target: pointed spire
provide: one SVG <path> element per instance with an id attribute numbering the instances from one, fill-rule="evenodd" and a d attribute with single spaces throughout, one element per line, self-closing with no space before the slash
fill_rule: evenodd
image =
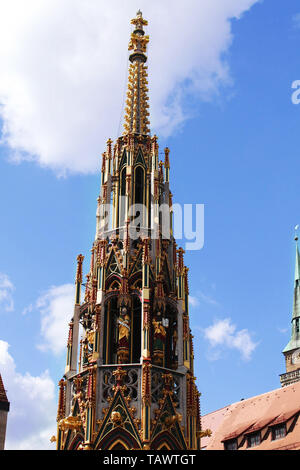
<path id="1" fill-rule="evenodd" d="M 142 17 L 142 13 L 139 9 L 135 18 L 130 21 L 134 25 L 134 29 L 131 34 L 131 38 L 129 43 L 128 50 L 132 51 L 129 57 L 130 63 L 129 67 L 128 86 L 125 113 L 125 121 L 124 126 L 125 134 L 130 133 L 146 135 L 150 132 L 148 127 L 150 123 L 148 119 L 149 114 L 148 93 L 148 80 L 147 67 L 145 63 L 147 59 L 146 53 L 149 40 L 149 36 L 145 36 L 144 27 L 149 23 Z"/>
<path id="2" fill-rule="evenodd" d="M 298 285 L 298 284 L 300 280 L 300 258 L 298 246 L 298 238 L 297 231 L 299 227 L 300 226 L 296 225 L 295 229 L 296 235 L 295 233 L 296 249 L 296 253 L 295 272 L 295 286 Z"/>
<path id="3" fill-rule="evenodd" d="M 293 319 L 298 318 L 300 317 L 300 264 L 300 259 L 298 245 L 298 239 L 297 232 L 295 237 L 296 245 L 296 249 L 295 270 L 294 289 L 294 293 L 293 314 Z M 298 224 L 295 228 L 296 232 L 298 228 Z"/>
<path id="4" fill-rule="evenodd" d="M 296 253 L 295 266 L 294 291 L 293 305 L 292 320 L 292 329 L 291 338 L 289 342 L 285 348 L 284 348 L 283 352 L 287 352 L 300 347 L 300 257 L 298 245 L 298 238 L 297 231 L 299 227 L 298 224 L 295 228 Z"/>

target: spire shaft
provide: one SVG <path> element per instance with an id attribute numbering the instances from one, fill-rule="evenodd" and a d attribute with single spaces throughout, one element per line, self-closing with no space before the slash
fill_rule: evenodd
<path id="1" fill-rule="evenodd" d="M 289 342 L 282 352 L 290 351 L 300 347 L 300 258 L 298 246 L 298 237 L 296 234 L 295 238 L 296 244 L 296 254 L 295 267 L 294 290 L 293 304 L 292 321 L 292 325 L 291 338 Z"/>
<path id="2" fill-rule="evenodd" d="M 293 314 L 293 319 L 296 318 L 300 318 L 300 258 L 298 246 L 298 237 L 295 237 L 296 243 L 296 251 L 295 270 L 295 274 L 294 293 Z"/>
<path id="3" fill-rule="evenodd" d="M 146 63 L 147 59 L 146 53 L 149 37 L 145 35 L 143 27 L 149 23 L 144 18 L 139 10 L 136 17 L 130 21 L 135 27 L 132 33 L 128 48 L 131 52 L 129 59 L 130 60 L 128 81 L 127 96 L 125 112 L 124 134 L 130 133 L 146 135 L 150 133 L 149 128 L 149 121 L 148 86 L 148 75 Z"/>
<path id="4" fill-rule="evenodd" d="M 298 237 L 295 237 L 296 243 L 296 254 L 295 271 L 295 286 L 299 283 L 300 279 L 300 258 L 298 246 Z"/>

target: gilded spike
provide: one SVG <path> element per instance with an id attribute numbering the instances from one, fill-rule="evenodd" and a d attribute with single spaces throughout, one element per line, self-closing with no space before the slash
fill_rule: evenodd
<path id="1" fill-rule="evenodd" d="M 144 27 L 149 23 L 142 17 L 142 13 L 139 11 L 136 18 L 135 18 L 130 22 L 135 25 L 135 30 L 131 33 L 131 37 L 128 48 L 131 53 L 129 57 L 130 62 L 128 78 L 128 87 L 126 104 L 124 122 L 124 133 L 126 134 L 131 133 L 145 135 L 149 135 L 149 125 L 150 123 L 148 119 L 149 113 L 147 110 L 149 106 L 147 102 L 149 98 L 147 95 L 148 89 L 146 85 L 148 84 L 147 67 L 144 65 L 147 60 L 146 51 L 147 53 L 147 45 L 149 41 L 149 37 L 144 35 Z"/>

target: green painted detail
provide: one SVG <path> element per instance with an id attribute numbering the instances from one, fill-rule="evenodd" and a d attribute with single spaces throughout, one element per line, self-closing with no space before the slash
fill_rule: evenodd
<path id="1" fill-rule="evenodd" d="M 169 169 L 167 168 L 165 169 L 165 173 L 166 177 L 165 175 L 166 181 L 167 182 L 169 182 Z"/>
<path id="2" fill-rule="evenodd" d="M 140 248 L 140 251 L 137 256 L 137 258 L 135 262 L 132 266 L 130 270 L 130 277 L 133 274 L 142 270 L 142 251 Z"/>
<path id="3" fill-rule="evenodd" d="M 159 433 L 163 431 L 165 427 L 164 423 L 167 417 L 176 415 L 176 411 L 168 394 L 166 397 L 160 413 L 157 419 L 157 423 L 156 424 L 151 435 L 152 441 Z M 180 426 L 177 421 L 168 431 L 176 440 L 178 442 L 179 446 L 178 450 L 182 449 L 186 449 L 186 443 Z"/>
<path id="4" fill-rule="evenodd" d="M 87 413 L 86 430 L 86 441 L 90 442 L 89 441 L 90 435 L 90 410 L 92 409 L 88 408 Z"/>
<path id="5" fill-rule="evenodd" d="M 142 153 L 141 150 L 139 150 L 135 163 L 136 164 L 140 163 L 141 164 L 144 166 L 146 166 L 146 164 Z"/>
<path id="6" fill-rule="evenodd" d="M 124 150 L 120 164 L 120 168 L 119 166 L 120 169 L 125 165 L 127 164 L 127 155 L 126 150 Z"/>
<path id="7" fill-rule="evenodd" d="M 149 437 L 148 433 L 149 425 L 149 408 L 150 407 L 146 406 L 145 411 L 145 439 L 148 439 Z"/>
<path id="8" fill-rule="evenodd" d="M 78 281 L 76 284 L 76 304 L 80 304 L 80 284 Z"/>
<path id="9" fill-rule="evenodd" d="M 107 360 L 107 328 L 104 328 L 103 333 L 103 363 L 106 364 Z M 105 315 L 104 319 L 105 323 L 103 324 L 107 325 L 108 320 L 108 316 L 107 305 L 105 307 Z"/>
<path id="10" fill-rule="evenodd" d="M 60 429 L 58 432 L 58 441 L 57 446 L 58 450 L 61 450 L 61 442 L 62 432 Z"/>
<path id="11" fill-rule="evenodd" d="M 179 276 L 178 279 L 178 298 L 181 299 L 182 297 L 182 276 Z"/>
<path id="12" fill-rule="evenodd" d="M 185 311 L 187 315 L 189 310 L 188 307 L 188 294 L 185 294 Z"/>
<path id="13" fill-rule="evenodd" d="M 111 430 L 113 430 L 113 426 L 110 420 L 112 411 L 117 411 L 121 414 L 125 428 L 136 441 L 141 448 L 142 446 L 141 439 L 139 433 L 133 420 L 128 410 L 128 406 L 125 401 L 121 391 L 118 389 L 112 401 L 109 409 L 102 424 L 95 440 L 95 449 L 98 444 L 104 437 L 108 435 Z M 119 432 L 116 430 L 116 434 Z"/>
<path id="14" fill-rule="evenodd" d="M 120 270 L 119 265 L 115 256 L 114 252 L 112 251 L 108 265 L 106 269 L 106 274 L 107 278 L 110 274 L 120 274 Z"/>
<path id="15" fill-rule="evenodd" d="M 97 352 L 98 352 L 99 342 L 99 334 L 100 333 L 96 332 L 95 336 L 94 351 Z"/>
<path id="16" fill-rule="evenodd" d="M 184 359 L 185 361 L 188 360 L 188 344 L 186 340 L 184 342 L 184 357 L 185 355 Z"/>

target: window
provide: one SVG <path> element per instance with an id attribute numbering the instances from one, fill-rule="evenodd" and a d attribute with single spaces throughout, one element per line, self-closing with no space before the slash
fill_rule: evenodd
<path id="1" fill-rule="evenodd" d="M 141 166 L 137 166 L 135 172 L 135 204 L 143 204 L 144 202 L 144 171 L 142 167 Z"/>
<path id="2" fill-rule="evenodd" d="M 261 440 L 260 433 L 258 432 L 256 433 L 250 434 L 247 441 L 248 443 L 248 447 L 254 447 L 260 444 Z"/>
<path id="3" fill-rule="evenodd" d="M 126 201 L 126 167 L 124 167 L 121 173 L 120 180 L 120 194 L 119 213 L 119 225 L 122 226 L 125 224 Z"/>
<path id="4" fill-rule="evenodd" d="M 232 439 L 230 440 L 225 442 L 224 445 L 225 450 L 237 450 L 238 448 L 237 444 L 237 440 L 236 439 Z"/>
<path id="5" fill-rule="evenodd" d="M 135 179 L 134 200 L 135 204 L 134 213 L 134 217 L 136 220 L 136 227 L 140 227 L 145 224 L 144 223 L 144 216 L 143 212 L 144 206 L 143 208 L 144 202 L 144 185 L 145 187 L 144 176 L 145 174 L 143 169 L 141 166 L 137 166 L 135 170 Z"/>
<path id="6" fill-rule="evenodd" d="M 286 436 L 286 427 L 285 423 L 278 425 L 273 427 L 272 430 L 272 440 L 275 440 L 280 439 Z"/>
<path id="7" fill-rule="evenodd" d="M 140 299 L 136 296 L 134 296 L 133 301 L 133 322 L 132 326 L 131 345 L 131 363 L 139 363 L 141 356 L 141 303 Z"/>

